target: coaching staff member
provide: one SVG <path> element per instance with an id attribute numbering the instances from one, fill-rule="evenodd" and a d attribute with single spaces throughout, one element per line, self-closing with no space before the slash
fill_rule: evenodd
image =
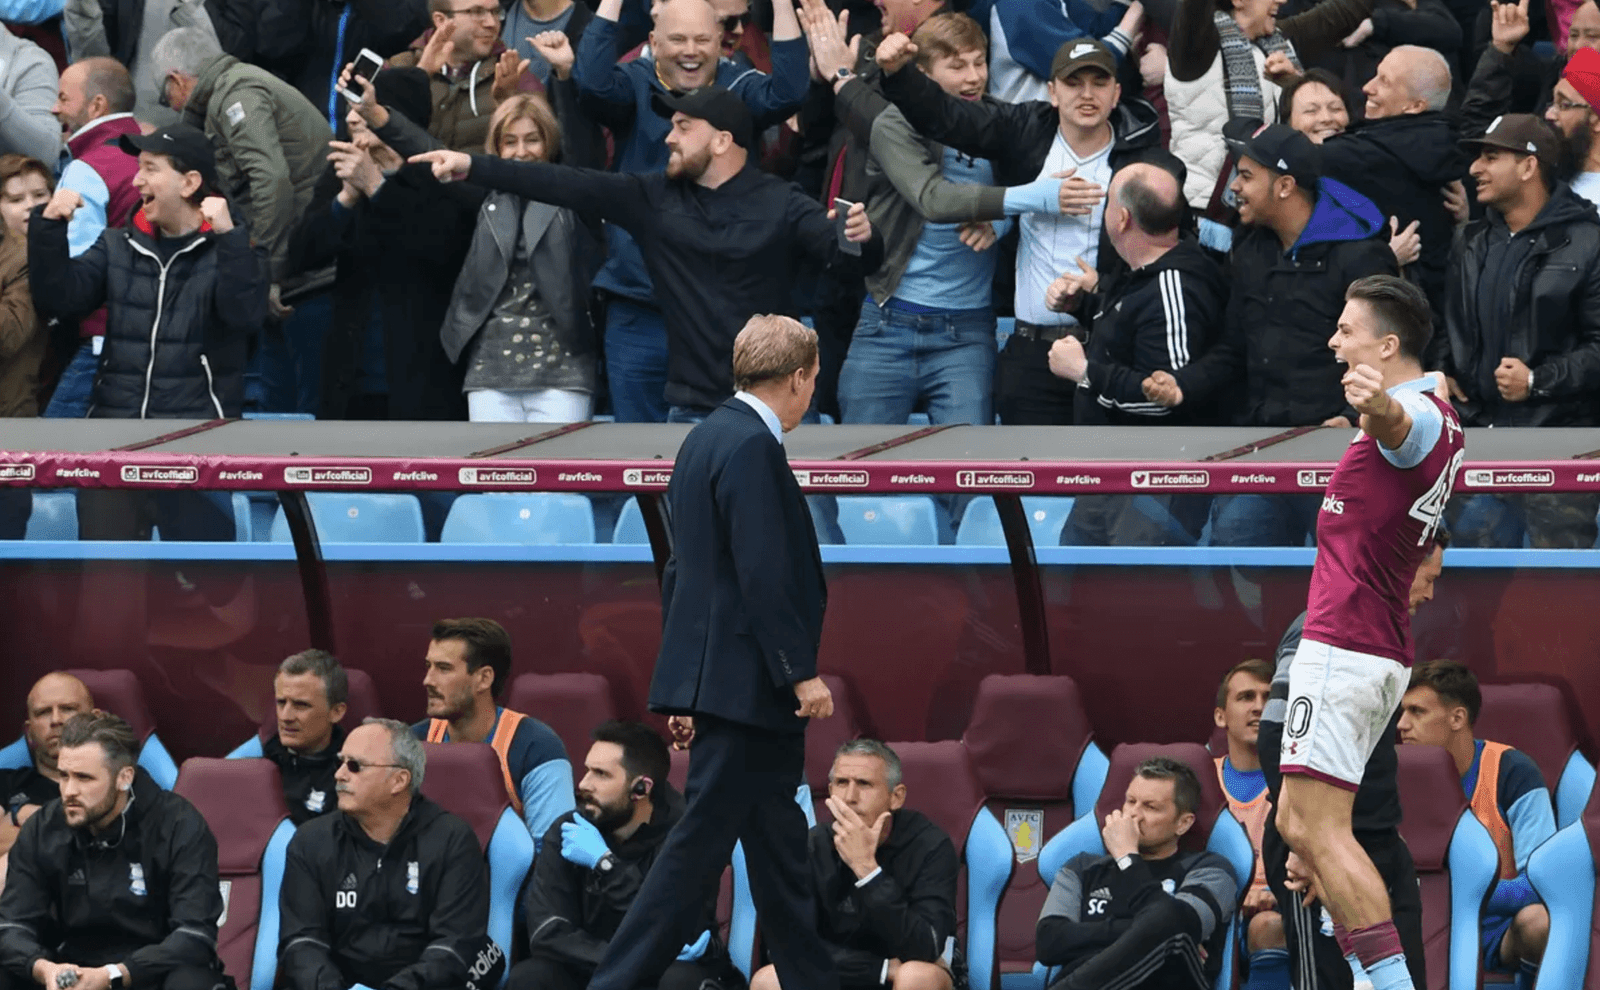
<path id="1" fill-rule="evenodd" d="M 692 742 L 686 813 L 670 833 L 588 985 L 589 990 L 625 990 L 652 985 L 705 924 L 699 906 L 717 883 L 736 841 L 742 841 L 767 948 L 783 986 L 813 990 L 839 990 L 828 950 L 818 936 L 807 848 L 807 823 L 793 797 L 803 778 L 805 719 L 832 715 L 832 697 L 816 671 L 825 602 L 825 584 L 812 519 L 785 456 L 781 435 L 798 425 L 812 398 L 818 367 L 817 334 L 787 316 L 751 316 L 733 342 L 735 393 L 689 433 L 677 455 L 666 499 L 673 551 L 662 578 L 664 632 L 649 696 L 650 709 L 668 714 L 678 743 Z"/>
<path id="2" fill-rule="evenodd" d="M 131 727 L 119 717 L 96 711 L 77 714 L 63 726 L 58 759 L 61 797 L 27 820 L 10 854 L 9 874 L 0 904 L 0 966 L 7 989 L 38 985 L 54 990 L 63 971 L 76 972 L 75 990 L 119 990 L 123 987 L 206 990 L 229 984 L 216 954 L 217 922 L 223 908 L 219 887 L 217 844 L 204 819 L 186 799 L 162 789 L 136 765 L 137 741 Z"/>

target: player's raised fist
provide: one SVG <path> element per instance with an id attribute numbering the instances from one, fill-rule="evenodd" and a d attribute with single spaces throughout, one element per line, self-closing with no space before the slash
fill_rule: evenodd
<path id="1" fill-rule="evenodd" d="M 1349 370 L 1342 379 L 1347 402 L 1360 413 L 1377 415 L 1383 413 L 1387 408 L 1389 399 L 1384 387 L 1381 373 L 1369 365 L 1359 364 Z"/>

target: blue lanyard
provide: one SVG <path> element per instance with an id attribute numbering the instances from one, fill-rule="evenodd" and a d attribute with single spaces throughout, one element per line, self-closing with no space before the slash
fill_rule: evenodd
<path id="1" fill-rule="evenodd" d="M 337 40 L 330 80 L 330 92 L 328 102 L 328 115 L 331 129 L 336 133 L 338 132 L 337 116 L 338 86 L 338 79 L 343 66 L 346 31 L 351 12 L 350 6 L 347 2 L 340 17 Z"/>

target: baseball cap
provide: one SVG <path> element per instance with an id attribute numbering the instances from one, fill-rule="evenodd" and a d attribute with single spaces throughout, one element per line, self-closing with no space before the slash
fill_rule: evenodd
<path id="1" fill-rule="evenodd" d="M 1293 178 L 1301 189 L 1314 192 L 1321 178 L 1322 161 L 1319 148 L 1304 134 L 1286 125 L 1280 124 L 1263 125 L 1256 120 L 1234 120 L 1224 126 L 1224 135 L 1229 148 L 1235 155 L 1248 158 L 1270 169 Z"/>
<path id="2" fill-rule="evenodd" d="M 1562 77 L 1581 95 L 1591 108 L 1600 107 L 1600 51 L 1584 47 L 1576 50 L 1569 59 L 1563 71 Z"/>
<path id="3" fill-rule="evenodd" d="M 1083 67 L 1097 68 L 1109 75 L 1115 76 L 1117 65 L 1114 55 L 1102 42 L 1090 37 L 1083 37 L 1065 43 L 1058 50 L 1051 63 L 1051 79 L 1065 79 Z"/>
<path id="4" fill-rule="evenodd" d="M 215 190 L 217 186 L 214 152 L 210 141 L 202 131 L 191 125 L 179 123 L 160 128 L 149 134 L 126 134 L 120 137 L 119 146 L 124 153 L 136 156 L 142 151 L 169 156 L 179 170 L 199 172 L 208 188 Z"/>
<path id="5" fill-rule="evenodd" d="M 752 147 L 754 136 L 753 120 L 749 110 L 742 98 L 722 86 L 712 85 L 681 93 L 658 93 L 652 97 L 652 106 L 657 114 L 670 119 L 676 111 L 707 122 L 717 129 L 731 133 L 736 144 L 748 150 Z"/>
<path id="6" fill-rule="evenodd" d="M 1540 118 L 1530 114 L 1507 114 L 1495 117 L 1481 137 L 1463 140 L 1461 144 L 1468 148 L 1495 147 L 1535 156 L 1542 164 L 1553 166 L 1559 161 L 1558 139 L 1555 132 Z"/>

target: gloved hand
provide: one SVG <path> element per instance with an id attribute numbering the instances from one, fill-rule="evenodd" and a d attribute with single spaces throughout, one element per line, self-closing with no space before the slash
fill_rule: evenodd
<path id="1" fill-rule="evenodd" d="M 701 936 L 693 942 L 685 945 L 677 957 L 677 961 L 696 961 L 704 955 L 709 945 L 711 933 L 709 929 L 702 932 Z"/>
<path id="2" fill-rule="evenodd" d="M 561 827 L 562 846 L 560 855 L 569 862 L 592 870 L 609 849 L 602 835 L 594 824 L 580 814 L 575 813 L 571 821 L 563 823 Z"/>

